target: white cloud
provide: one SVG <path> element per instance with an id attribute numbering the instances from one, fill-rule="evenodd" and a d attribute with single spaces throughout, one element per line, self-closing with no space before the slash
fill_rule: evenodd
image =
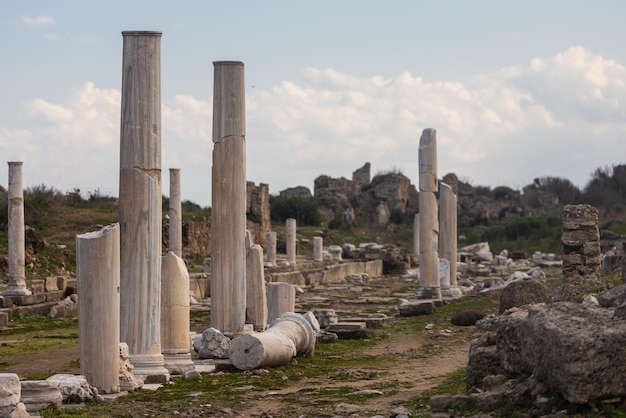
<path id="1" fill-rule="evenodd" d="M 36 29 L 55 25 L 57 23 L 55 19 L 50 16 L 43 16 L 31 17 L 23 16 L 19 18 L 21 24 L 27 27 Z"/>
<path id="2" fill-rule="evenodd" d="M 406 71 L 391 78 L 378 77 L 361 78 L 328 69 L 305 68 L 300 82 L 285 81 L 266 91 L 255 91 L 247 97 L 247 166 L 248 180 L 269 183 L 272 194 L 297 185 L 312 187 L 314 179 L 321 174 L 350 177 L 352 172 L 369 160 L 373 173 L 398 167 L 417 184 L 418 142 L 423 128 L 435 128 L 438 132 L 439 176 L 452 172 L 478 184 L 522 186 L 543 175 L 565 177 L 582 186 L 594 168 L 625 162 L 624 141 L 626 134 L 626 67 L 579 47 L 574 47 L 552 57 L 536 58 L 526 64 L 474 77 L 469 83 L 447 82 L 430 83 Z M 31 117 L 28 127 L 0 127 L 0 149 L 20 150 L 20 158 L 26 158 L 25 170 L 41 171 L 39 182 L 56 181 L 52 186 L 67 190 L 77 186 L 84 190 L 100 189 L 116 195 L 119 158 L 120 91 L 113 89 L 100 89 L 89 81 L 73 91 L 63 103 L 52 103 L 40 97 L 25 104 Z M 163 100 L 162 115 L 163 186 L 167 195 L 167 168 L 181 167 L 183 198 L 210 205 L 212 100 L 188 95 L 178 95 Z"/>

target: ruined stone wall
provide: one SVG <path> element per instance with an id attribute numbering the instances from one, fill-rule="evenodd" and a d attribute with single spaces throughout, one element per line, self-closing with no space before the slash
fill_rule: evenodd
<path id="1" fill-rule="evenodd" d="M 246 201 L 247 227 L 251 232 L 255 243 L 265 247 L 265 234 L 271 231 L 269 192 L 269 185 L 261 182 L 258 187 L 252 182 L 247 182 L 247 199 Z"/>
<path id="2" fill-rule="evenodd" d="M 598 226 L 598 222 L 599 218 L 597 209 L 589 205 L 566 205 L 563 209 L 562 223 L 563 222 L 561 239 L 563 244 L 563 275 L 567 276 L 576 272 L 579 276 L 598 275 L 600 271 L 601 258 L 600 245 L 600 236 Z"/>

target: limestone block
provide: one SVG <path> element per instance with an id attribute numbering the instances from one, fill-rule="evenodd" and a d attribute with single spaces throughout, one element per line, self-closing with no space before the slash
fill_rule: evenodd
<path id="1" fill-rule="evenodd" d="M 7 415 L 7 418 L 30 418 L 31 416 L 27 410 L 25 405 L 21 402 L 19 403 L 18 403 L 13 411 Z"/>
<path id="2" fill-rule="evenodd" d="M 198 354 L 198 358 L 203 359 L 223 359 L 228 358 L 228 353 L 231 341 L 230 338 L 224 335 L 217 329 L 210 327 L 203 331 L 202 335 L 196 335 L 194 339 L 193 348 Z"/>
<path id="3" fill-rule="evenodd" d="M 321 328 L 326 328 L 330 325 L 338 322 L 338 317 L 334 309 L 316 309 L 314 312 L 317 320 Z"/>
<path id="4" fill-rule="evenodd" d="M 76 318 L 78 315 L 78 305 L 77 303 L 78 295 L 74 294 L 67 297 L 52 307 L 49 314 L 51 318 L 55 319 L 62 318 Z"/>
<path id="5" fill-rule="evenodd" d="M 27 280 L 26 282 L 28 287 L 32 292 L 33 295 L 36 295 L 43 294 L 45 289 L 44 284 L 45 286 L 45 284 L 44 280 L 38 279 L 35 279 L 31 280 Z"/>
<path id="6" fill-rule="evenodd" d="M 53 277 L 47 277 L 43 280 L 45 280 L 44 287 L 44 291 L 47 292 L 58 291 L 58 281 L 56 276 L 51 276 Z"/>
<path id="7" fill-rule="evenodd" d="M 59 388 L 55 382 L 48 381 L 42 380 L 44 381 L 21 381 L 21 402 L 24 403 L 28 412 L 36 412 L 43 408 L 49 408 L 55 410 L 59 410 L 63 401 L 63 397 Z"/>
<path id="8" fill-rule="evenodd" d="M 342 261 L 342 247 L 337 245 L 332 245 L 328 246 L 327 251 L 329 253 L 330 257 L 330 261 L 337 262 Z"/>
<path id="9" fill-rule="evenodd" d="M 434 312 L 435 302 L 431 300 L 415 300 L 411 301 L 405 300 L 401 300 L 398 306 L 399 314 L 401 316 L 406 316 L 404 317 L 412 316 L 429 315 Z"/>
<path id="10" fill-rule="evenodd" d="M 68 278 L 65 276 L 56 276 L 57 282 L 57 289 L 60 290 L 65 290 L 68 286 Z"/>
<path id="11" fill-rule="evenodd" d="M 0 329 L 8 327 L 9 321 L 9 317 L 8 313 L 4 312 L 0 312 Z"/>
<path id="12" fill-rule="evenodd" d="M 128 345 L 124 342 L 119 342 L 119 371 L 118 373 L 120 390 L 131 392 L 143 386 L 144 382 L 134 375 L 134 367 L 130 361 L 130 354 Z"/>
<path id="13" fill-rule="evenodd" d="M 21 394 L 21 387 L 18 375 L 13 373 L 0 373 L 0 416 L 7 416 L 16 406 L 20 402 Z"/>
<path id="14" fill-rule="evenodd" d="M 87 402 L 92 401 L 97 398 L 98 394 L 88 382 L 85 376 L 80 375 L 62 374 L 56 374 L 49 377 L 45 380 L 55 383 L 59 388 L 63 398 L 63 402 Z"/>

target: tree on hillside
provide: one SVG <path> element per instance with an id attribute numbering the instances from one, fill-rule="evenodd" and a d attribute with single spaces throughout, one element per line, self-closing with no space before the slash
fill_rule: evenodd
<path id="1" fill-rule="evenodd" d="M 617 203 L 626 202 L 626 163 L 609 167 L 601 168 L 596 169 L 592 174 L 590 180 L 584 188 L 583 198 L 585 202 L 598 207 L 609 207 Z"/>

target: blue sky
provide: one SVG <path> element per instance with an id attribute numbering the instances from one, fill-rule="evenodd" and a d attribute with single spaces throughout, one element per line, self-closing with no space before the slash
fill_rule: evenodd
<path id="1" fill-rule="evenodd" d="M 583 187 L 594 168 L 626 162 L 626 25 L 626 3 L 619 1 L 537 1 L 515 2 L 489 1 L 316 1 L 150 2 L 4 1 L 0 5 L 0 48 L 2 55 L 0 86 L 0 153 L 6 161 L 22 160 L 26 187 L 43 183 L 65 191 L 76 187 L 85 192 L 97 189 L 117 196 L 119 160 L 119 97 L 123 30 L 162 30 L 162 102 L 163 192 L 168 195 L 168 167 L 181 168 L 183 198 L 210 205 L 213 60 L 239 60 L 245 62 L 247 105 L 247 176 L 250 181 L 269 183 L 271 193 L 302 184 L 312 189 L 314 178 L 321 174 L 350 178 L 353 171 L 369 160 L 375 173 L 399 168 L 416 184 L 419 135 L 424 128 L 438 129 L 439 177 L 451 171 L 474 184 L 521 187 L 544 175 L 564 177 Z M 6 187 L 8 167 L 0 170 L 0 184 Z"/>

